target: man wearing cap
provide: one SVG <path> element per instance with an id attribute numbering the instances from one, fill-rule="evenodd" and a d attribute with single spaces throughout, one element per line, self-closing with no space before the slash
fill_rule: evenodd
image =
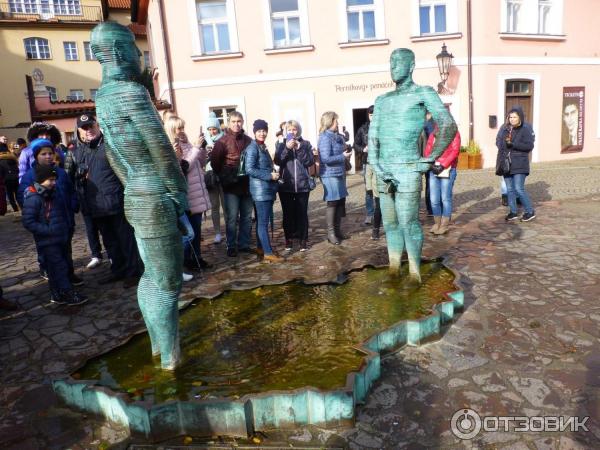
<path id="1" fill-rule="evenodd" d="M 136 286 L 141 271 L 140 262 L 132 226 L 125 220 L 124 209 L 124 190 L 120 181 L 110 165 L 106 155 L 104 137 L 94 116 L 85 114 L 78 117 L 77 122 L 78 131 L 77 136 L 79 143 L 65 163 L 65 167 L 75 184 L 83 215 L 92 219 L 86 221 L 96 226 L 101 235 L 109 257 L 112 261 L 111 268 L 112 275 L 99 281 L 100 285 L 124 279 L 124 287 Z"/>

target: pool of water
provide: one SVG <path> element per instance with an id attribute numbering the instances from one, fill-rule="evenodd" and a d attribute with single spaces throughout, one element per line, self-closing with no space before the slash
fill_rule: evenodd
<path id="1" fill-rule="evenodd" d="M 414 319 L 429 314 L 433 305 L 443 300 L 443 294 L 456 290 L 453 273 L 437 261 L 422 264 L 422 285 L 411 283 L 405 274 L 393 275 L 386 269 L 368 269 L 350 273 L 344 284 L 310 285 L 295 282 L 283 285 L 262 287 L 245 291 L 232 291 L 212 300 L 200 299 L 180 315 L 182 362 L 175 372 L 162 371 L 158 360 L 152 358 L 148 334 L 138 335 L 122 346 L 90 361 L 72 376 L 77 379 L 94 379 L 115 390 L 128 392 L 133 399 L 160 400 L 225 397 L 235 398 L 246 394 L 275 390 L 287 390 L 308 386 L 324 389 L 331 389 L 344 386 L 347 374 L 359 369 L 364 355 L 357 347 L 371 335 L 403 319 Z"/>

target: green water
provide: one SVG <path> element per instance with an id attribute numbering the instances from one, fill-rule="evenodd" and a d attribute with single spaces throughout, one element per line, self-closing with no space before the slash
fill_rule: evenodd
<path id="1" fill-rule="evenodd" d="M 92 360 L 81 370 L 74 374 L 75 378 L 100 380 L 100 384 L 129 393 L 133 399 L 151 399 L 155 400 L 205 398 L 226 396 L 233 397 L 270 390 L 287 390 L 307 386 L 328 389 L 344 386 L 347 373 L 360 369 L 363 353 L 355 348 L 373 334 L 403 319 L 414 319 L 429 314 L 433 305 L 443 300 L 443 294 L 455 290 L 453 273 L 439 263 L 433 262 L 422 265 L 422 285 L 409 284 L 405 273 L 400 276 L 390 274 L 387 269 L 368 269 L 350 274 L 343 285 L 323 285 L 309 286 L 298 283 L 264 287 L 246 291 L 232 291 L 212 300 L 201 299 L 180 315 L 182 363 L 174 373 L 160 370 L 158 361 L 152 359 L 148 335 L 139 335 L 118 349 Z"/>

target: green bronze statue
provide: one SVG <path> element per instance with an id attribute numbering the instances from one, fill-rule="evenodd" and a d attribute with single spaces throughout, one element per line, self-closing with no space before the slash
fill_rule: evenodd
<path id="1" fill-rule="evenodd" d="M 396 83 L 396 89 L 380 96 L 375 101 L 374 115 L 370 126 L 368 138 L 368 161 L 377 175 L 377 188 L 380 193 L 381 210 L 387 241 L 390 270 L 400 271 L 402 252 L 406 249 L 411 277 L 420 282 L 420 266 L 423 236 L 418 216 L 421 188 L 422 174 L 429 170 L 433 161 L 440 155 L 451 142 L 457 131 L 456 124 L 436 93 L 431 87 L 416 85 L 411 77 L 415 66 L 415 57 L 412 50 L 402 48 L 393 50 L 390 60 L 392 80 Z M 423 129 L 426 110 L 430 112 L 439 128 L 431 156 L 423 158 L 417 143 Z"/>
<path id="2" fill-rule="evenodd" d="M 127 28 L 114 22 L 107 22 L 94 27 L 91 38 L 91 49 L 102 67 L 102 83 L 96 95 L 96 109 L 98 120 L 104 134 L 109 163 L 125 187 L 124 209 L 127 219 L 134 229 L 139 252 L 146 268 L 138 286 L 138 301 L 150 336 L 153 357 L 160 355 L 162 369 L 173 370 L 179 361 L 178 298 L 181 289 L 183 254 L 181 233 L 178 229 L 178 219 L 187 209 L 186 182 L 156 110 L 145 87 L 135 81 L 141 73 L 140 52 L 134 42 L 134 34 Z"/>

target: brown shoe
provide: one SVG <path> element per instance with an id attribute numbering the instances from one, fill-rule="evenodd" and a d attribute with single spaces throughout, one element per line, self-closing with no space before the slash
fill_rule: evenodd
<path id="1" fill-rule="evenodd" d="M 441 222 L 441 216 L 434 216 L 434 224 L 429 230 L 430 233 L 435 234 L 438 230 L 440 226 Z"/>
<path id="2" fill-rule="evenodd" d="M 434 234 L 438 235 L 442 235 L 448 232 L 448 228 L 450 220 L 450 218 L 448 217 L 442 217 L 441 220 L 439 228 L 435 231 L 434 230 Z"/>
<path id="3" fill-rule="evenodd" d="M 275 254 L 265 254 L 263 258 L 264 261 L 267 262 L 271 263 L 274 262 L 283 262 L 284 260 L 285 259 Z"/>

